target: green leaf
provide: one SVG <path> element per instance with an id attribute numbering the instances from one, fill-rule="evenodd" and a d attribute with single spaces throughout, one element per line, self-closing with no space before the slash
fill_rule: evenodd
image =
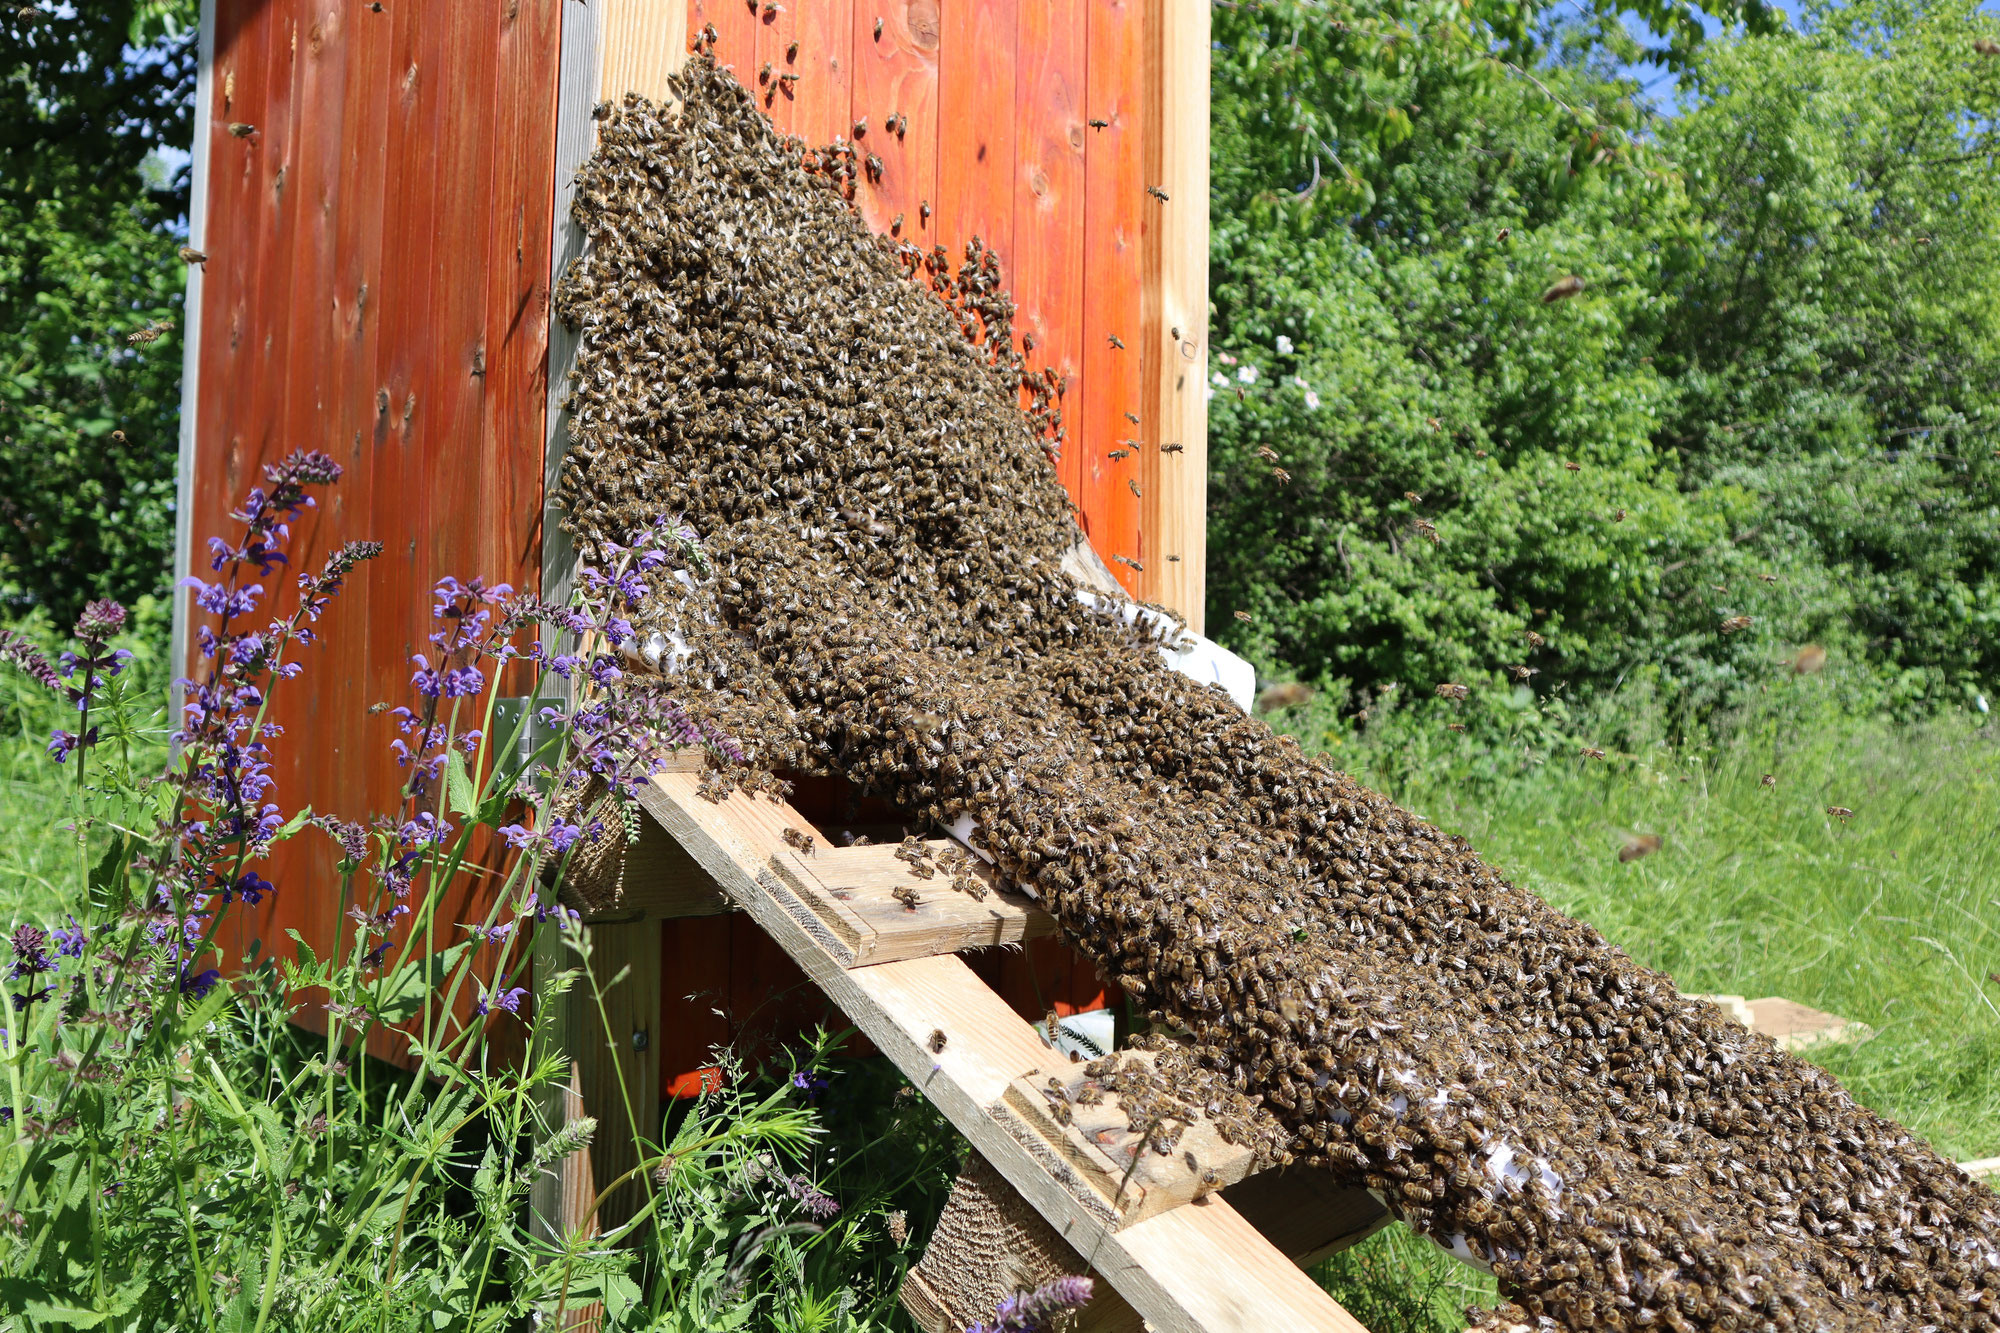
<path id="1" fill-rule="evenodd" d="M 426 996 L 439 988 L 444 980 L 473 946 L 472 940 L 452 946 L 427 958 L 414 960 L 401 965 L 382 982 L 379 988 L 368 996 L 372 1011 L 384 1022 L 391 1025 L 400 1024 L 415 1015 L 423 1005 Z"/>
<path id="2" fill-rule="evenodd" d="M 479 805 L 463 756 L 454 749 L 448 755 L 445 774 L 446 788 L 451 810 L 462 817 L 472 817 L 478 813 Z"/>

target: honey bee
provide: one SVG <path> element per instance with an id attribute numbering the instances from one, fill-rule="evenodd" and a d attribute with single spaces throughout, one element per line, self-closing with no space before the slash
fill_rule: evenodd
<path id="1" fill-rule="evenodd" d="M 872 35 L 874 40 L 879 42 L 883 34 L 884 28 L 884 21 L 881 17 L 877 17 L 874 22 Z"/>
<path id="2" fill-rule="evenodd" d="M 246 139 L 255 135 L 257 131 L 254 125 L 242 122 L 232 122 L 227 127 L 227 132 L 234 137 L 241 139 Z"/>
<path id="3" fill-rule="evenodd" d="M 884 167 L 882 160 L 876 155 L 870 152 L 865 159 L 865 170 L 868 180 L 872 183 L 879 183 L 883 177 Z"/>
<path id="4" fill-rule="evenodd" d="M 1828 805 L 1826 809 L 1826 814 L 1831 817 L 1844 823 L 1851 819 L 1855 813 L 1852 809 L 1835 805 Z"/>
<path id="5" fill-rule="evenodd" d="M 1585 288 L 1584 280 L 1575 275 L 1569 275 L 1557 280 L 1544 290 L 1540 299 L 1543 304 L 1551 304 L 1579 295 Z"/>
<path id="6" fill-rule="evenodd" d="M 1140 424 L 1140 418 L 1135 414 L 1127 411 L 1122 414 L 1127 421 L 1135 427 Z"/>
<path id="7" fill-rule="evenodd" d="M 1253 623 L 1253 618 L 1250 612 L 1238 609 L 1233 612 L 1234 617 L 1239 621 L 1246 623 Z"/>
<path id="8" fill-rule="evenodd" d="M 941 1029 L 934 1029 L 929 1036 L 926 1043 L 928 1049 L 934 1055 L 941 1055 L 947 1047 L 947 1036 Z"/>
<path id="9" fill-rule="evenodd" d="M 1114 334 L 1108 336 L 1109 345 L 1114 349 L 1124 350 L 1125 345 L 1121 338 Z M 1137 419 L 1134 417 L 1135 425 Z"/>
<path id="10" fill-rule="evenodd" d="M 1108 127 L 1110 123 L 1107 119 L 1091 119 L 1086 122 L 1092 129 L 1101 130 Z"/>
<path id="11" fill-rule="evenodd" d="M 206 263 L 209 257 L 205 252 L 188 245 L 181 245 L 177 252 L 180 258 L 185 262 L 191 265 L 202 265 Z"/>
<path id="12" fill-rule="evenodd" d="M 851 128 L 852 137 L 858 140 L 866 136 L 868 129 L 868 118 L 864 116 L 854 121 Z"/>
<path id="13" fill-rule="evenodd" d="M 1164 190 L 1157 186 L 1148 185 L 1145 193 L 1163 203 L 1169 202 L 1169 196 Z"/>
<path id="14" fill-rule="evenodd" d="M 1178 453 L 1183 452 L 1184 446 L 1179 443 L 1162 443 L 1159 450 L 1163 453 Z"/>
<path id="15" fill-rule="evenodd" d="M 1502 667 L 1516 682 L 1527 683 L 1534 675 L 1539 674 L 1539 668 L 1530 667 L 1523 664 L 1510 664 Z"/>
<path id="16" fill-rule="evenodd" d="M 1545 646 L 1547 641 L 1543 635 L 1531 629 L 1525 629 L 1524 634 L 1525 640 L 1531 648 L 1539 648 Z"/>
<path id="17" fill-rule="evenodd" d="M 1421 503 L 1424 497 L 1420 494 L 1412 491 L 1405 491 L 1403 494 L 1405 500 L 1412 503 Z"/>
<path id="18" fill-rule="evenodd" d="M 1127 478 L 1127 484 L 1135 498 L 1143 498 L 1142 491 L 1137 479 L 1133 478 Z"/>
<path id="19" fill-rule="evenodd" d="M 1469 689 L 1466 685 L 1447 681 L 1437 685 L 1434 692 L 1436 697 L 1460 702 L 1469 696 Z"/>
<path id="20" fill-rule="evenodd" d="M 1774 788 L 1777 783 L 1777 778 L 1775 774 L 1766 772 L 1760 776 L 1760 787 L 1767 788 Z"/>
<path id="21" fill-rule="evenodd" d="M 1602 760 L 1606 757 L 1604 749 L 1593 747 L 1584 747 L 1580 750 L 1579 757 L 1585 760 Z"/>
<path id="22" fill-rule="evenodd" d="M 1441 545 L 1441 538 L 1434 523 L 1424 519 L 1414 519 L 1412 525 L 1414 530 L 1421 536 L 1429 541 L 1434 545 Z"/>
<path id="23" fill-rule="evenodd" d="M 1795 674 L 1812 674 L 1823 668 L 1827 659 L 1826 649 L 1816 644 L 1808 644 L 1801 648 L 1789 661 L 1790 670 Z"/>
<path id="24" fill-rule="evenodd" d="M 1663 844 L 1663 838 L 1656 834 L 1630 836 L 1621 845 L 1617 859 L 1622 863 L 1628 863 L 1656 853 Z"/>
<path id="25" fill-rule="evenodd" d="M 810 856 L 816 855 L 814 837 L 788 826 L 782 830 L 783 840 L 803 855 Z"/>
<path id="26" fill-rule="evenodd" d="M 789 42 L 786 50 L 785 57 L 786 63 L 796 63 L 800 50 L 800 43 L 796 40 Z"/>
<path id="27" fill-rule="evenodd" d="M 900 885 L 891 890 L 891 897 L 903 905 L 906 911 L 915 912 L 923 901 L 921 893 L 914 886 L 906 885 Z"/>
<path id="28" fill-rule="evenodd" d="M 1750 627 L 1754 622 L 1754 618 L 1747 615 L 1739 615 L 1724 619 L 1719 626 L 1720 632 L 1725 635 L 1732 635 Z"/>

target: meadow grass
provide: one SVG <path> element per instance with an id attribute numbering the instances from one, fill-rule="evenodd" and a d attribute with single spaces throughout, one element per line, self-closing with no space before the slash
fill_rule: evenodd
<path id="1" fill-rule="evenodd" d="M 1588 712 L 1522 707 L 1518 726 L 1450 734 L 1447 721 L 1466 714 L 1426 700 L 1358 733 L 1320 701 L 1273 720 L 1310 747 L 1327 751 L 1358 779 L 1471 842 L 1491 865 L 1691 992 L 1785 997 L 1869 1026 L 1873 1034 L 1855 1044 L 1822 1044 L 1807 1053 L 1858 1098 L 1957 1160 L 2000 1156 L 2000 737 L 1981 714 L 1946 715 L 1914 724 L 1851 718 L 1809 701 L 1730 720 L 1717 739 L 1670 743 L 1643 698 L 1609 701 Z M 1319 1276 L 1376 1333 L 1442 1333 L 1462 1327 L 1463 1304 L 1492 1301 L 1493 1286 L 1397 1225 L 1325 1265 Z M 1620 849 L 1644 834 L 1660 837 L 1659 851 L 1622 863 Z M 1620 748 L 1601 736 L 1649 737 Z"/>

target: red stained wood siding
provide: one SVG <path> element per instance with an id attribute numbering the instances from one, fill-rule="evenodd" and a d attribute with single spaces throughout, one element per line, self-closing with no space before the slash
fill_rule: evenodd
<path id="1" fill-rule="evenodd" d="M 447 575 L 537 587 L 559 0 L 455 0 L 449 5 L 362 5 L 333 0 L 217 0 L 211 99 L 199 131 L 210 135 L 204 243 L 209 253 L 201 311 L 192 508 L 197 573 L 206 535 L 231 531 L 227 514 L 264 465 L 302 447 L 330 453 L 347 471 L 295 532 L 293 572 L 315 566 L 340 541 L 381 539 L 387 552 L 352 580 L 321 625 L 325 642 L 302 650 L 305 674 L 278 694 L 275 714 L 287 731 L 276 753 L 279 803 L 357 819 L 394 809 L 401 776 L 388 747 L 394 723 L 368 706 L 406 702 L 412 654 L 429 649 L 431 586 Z M 288 928 L 324 949 L 342 908 L 330 844 L 313 831 L 283 847 L 268 873 L 279 892 L 241 920 L 227 944 L 289 950 Z M 440 920 L 470 920 L 479 903 L 446 902 Z M 269 580 L 277 608 L 287 607 L 288 576 Z M 255 126 L 248 138 L 228 134 L 231 122 Z"/>
<path id="2" fill-rule="evenodd" d="M 412 655 L 429 648 L 431 586 L 446 574 L 535 587 L 539 579 L 560 0 L 476 0 L 369 7 L 338 0 L 216 0 L 204 246 L 211 254 L 201 312 L 192 509 L 197 553 L 262 465 L 297 447 L 328 451 L 348 472 L 298 531 L 298 569 L 349 537 L 378 538 L 388 551 L 341 594 L 299 683 L 280 698 L 279 801 L 357 819 L 392 807 L 401 778 L 387 748 L 394 726 L 368 706 L 405 702 Z M 881 180 L 859 182 L 856 202 L 872 226 L 959 261 L 974 235 L 1000 255 L 1032 367 L 1052 366 L 1065 380 L 1062 472 L 1085 530 L 1128 588 L 1142 587 L 1135 563 L 1158 561 L 1140 521 L 1162 464 L 1154 441 L 1127 417 L 1151 414 L 1141 362 L 1148 150 L 1157 152 L 1145 83 L 1162 9 L 1146 0 L 685 0 L 690 40 L 713 24 L 717 51 L 783 129 L 822 144 L 868 121 L 857 151 L 882 159 Z M 691 1092 L 715 1043 L 807 1022 L 816 1002 L 786 958 L 746 921 L 718 918 L 665 924 L 661 1069 L 671 1092 Z M 230 939 L 237 950 L 295 928 L 318 947 L 331 940 L 342 904 L 325 841 L 313 834 L 285 848 L 271 874 L 281 891 Z M 1089 968 L 1055 942 L 978 960 L 1023 1012 L 1090 1008 L 1107 998 Z M 449 921 L 476 920 L 482 903 L 446 903 Z"/>

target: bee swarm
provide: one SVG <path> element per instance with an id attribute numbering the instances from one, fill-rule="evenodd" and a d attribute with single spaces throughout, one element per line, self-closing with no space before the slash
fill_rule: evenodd
<path id="1" fill-rule="evenodd" d="M 579 176 L 576 209 L 593 245 L 559 286 L 559 314 L 581 331 L 560 500 L 585 551 L 630 541 L 663 516 L 697 531 L 707 560 L 658 583 L 636 632 L 673 635 L 683 703 L 739 740 L 753 764 L 715 776 L 720 790 L 778 768 L 843 775 L 937 829 L 970 817 L 974 843 L 1142 1006 L 1189 1038 L 1178 1091 L 1275 1156 L 1317 1160 L 1378 1193 L 1410 1226 L 1497 1273 L 1508 1305 L 1477 1320 L 1574 1329 L 1847 1329 L 2000 1327 L 2000 1223 L 1995 1197 L 1899 1127 L 1860 1108 L 1832 1078 L 1740 1028 L 1502 877 L 1478 856 L 1166 667 L 1145 632 L 1083 606 L 1059 563 L 1075 532 L 1054 468 L 1064 385 L 1015 356 L 996 261 L 974 244 L 963 263 L 870 234 L 849 203 L 860 184 L 852 144 L 814 150 L 776 133 L 741 86 L 700 55 L 681 74 L 675 112 L 630 98 L 604 116 L 600 149 Z"/>

